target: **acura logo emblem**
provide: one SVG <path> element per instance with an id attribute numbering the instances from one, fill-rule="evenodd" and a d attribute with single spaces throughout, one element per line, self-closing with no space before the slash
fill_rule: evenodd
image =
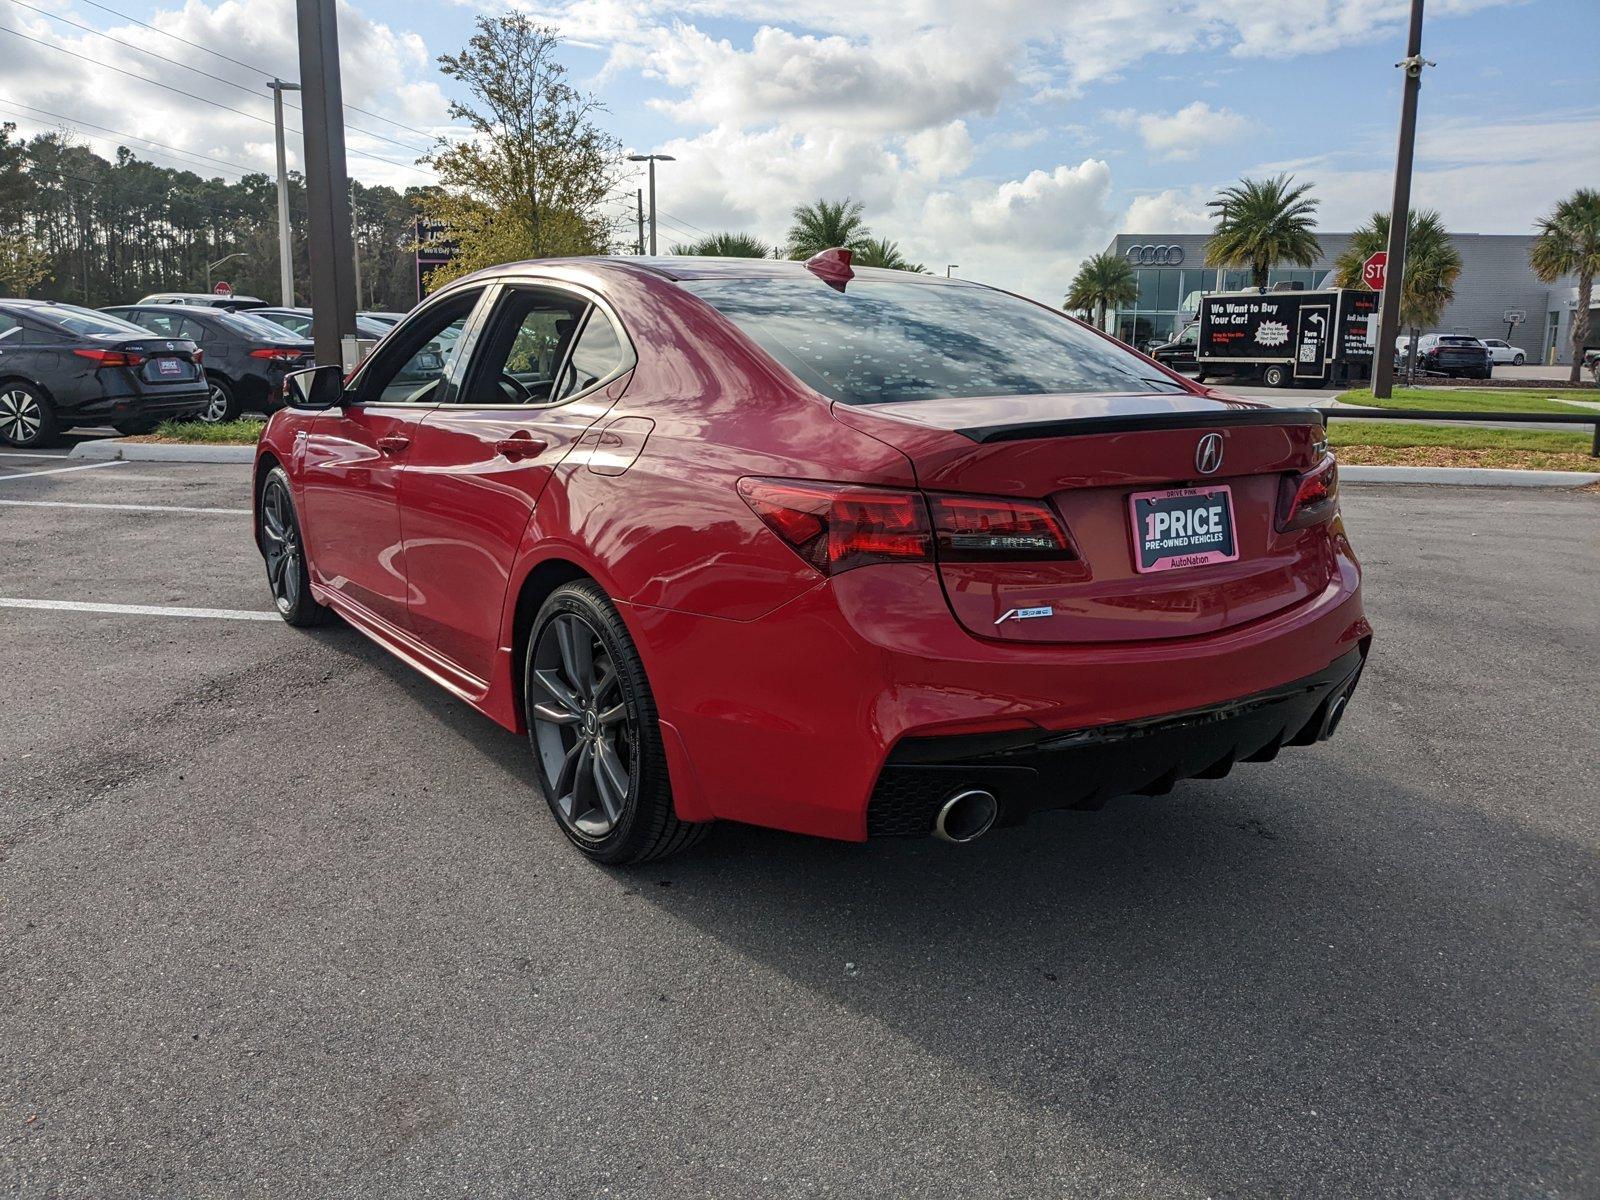
<path id="1" fill-rule="evenodd" d="M 1222 435 L 1218 433 L 1209 433 L 1200 439 L 1196 450 L 1195 465 L 1200 475 L 1213 475 L 1222 466 L 1223 456 L 1223 444 Z"/>

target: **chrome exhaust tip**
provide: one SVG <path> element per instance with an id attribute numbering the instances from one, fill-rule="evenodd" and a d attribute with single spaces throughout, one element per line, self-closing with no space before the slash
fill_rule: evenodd
<path id="1" fill-rule="evenodd" d="M 950 796 L 939 809 L 933 830 L 934 836 L 951 843 L 962 844 L 971 842 L 982 836 L 992 828 L 998 815 L 998 802 L 992 793 L 981 789 L 966 789 Z"/>

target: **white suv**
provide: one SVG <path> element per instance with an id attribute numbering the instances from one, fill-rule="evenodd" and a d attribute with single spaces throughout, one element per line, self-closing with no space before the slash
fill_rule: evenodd
<path id="1" fill-rule="evenodd" d="M 1501 339 L 1482 339 L 1483 344 L 1491 350 L 1492 362 L 1496 365 L 1508 363 L 1513 365 L 1520 366 L 1526 362 L 1526 353 L 1521 349 L 1516 347 Z"/>

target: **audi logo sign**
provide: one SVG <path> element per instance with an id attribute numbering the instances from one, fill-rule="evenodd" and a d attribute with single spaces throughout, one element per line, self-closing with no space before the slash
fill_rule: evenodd
<path id="1" fill-rule="evenodd" d="M 1175 266 L 1181 264 L 1184 258 L 1184 251 L 1180 246 L 1157 245 L 1134 245 L 1125 250 L 1125 256 L 1130 263 L 1138 265 L 1158 265 Z"/>

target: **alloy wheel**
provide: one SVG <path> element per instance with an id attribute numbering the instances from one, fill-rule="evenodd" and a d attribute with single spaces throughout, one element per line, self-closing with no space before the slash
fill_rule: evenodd
<path id="1" fill-rule="evenodd" d="M 616 828 L 629 798 L 635 770 L 638 739 L 613 658 L 595 628 L 581 615 L 563 611 L 546 623 L 537 637 L 530 676 L 530 713 L 536 745 L 552 791 L 557 815 L 572 830 L 590 840 L 604 838 Z"/>
<path id="2" fill-rule="evenodd" d="M 228 396 L 217 383 L 210 383 L 208 390 L 208 400 L 207 405 L 200 415 L 200 419 L 207 423 L 220 423 L 226 415 L 228 406 Z"/>
<path id="3" fill-rule="evenodd" d="M 44 421 L 44 413 L 37 398 L 25 390 L 14 388 L 0 394 L 0 435 L 19 445 L 29 444 L 36 438 Z"/>
<path id="4" fill-rule="evenodd" d="M 291 500 L 285 488 L 275 480 L 269 483 L 263 496 L 262 513 L 263 549 L 270 588 L 276 605 L 282 611 L 288 612 L 294 608 L 298 600 L 302 583 L 302 561 L 298 538 L 298 530 L 293 517 Z"/>

